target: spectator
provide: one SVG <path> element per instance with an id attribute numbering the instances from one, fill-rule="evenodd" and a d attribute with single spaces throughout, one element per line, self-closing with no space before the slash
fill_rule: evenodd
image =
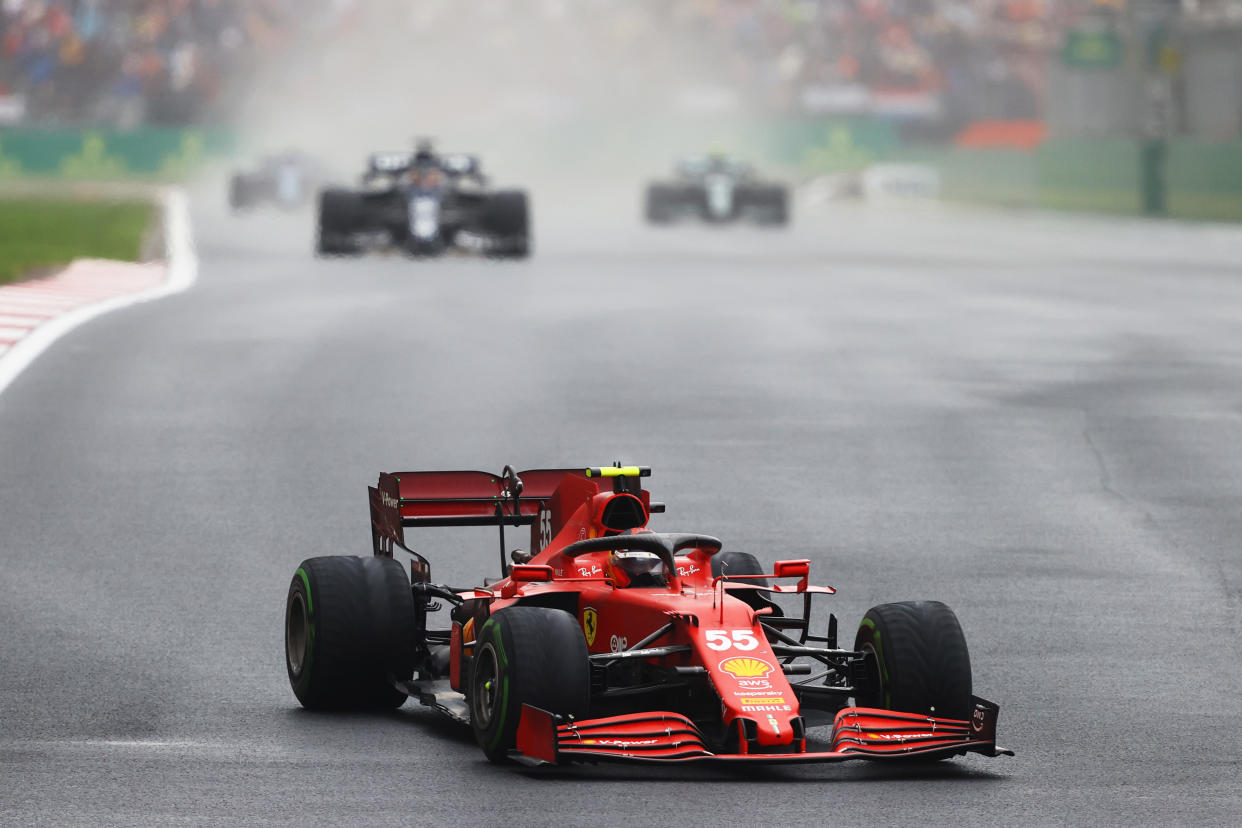
<path id="1" fill-rule="evenodd" d="M 314 22 L 313 2 L 294 0 L 1 0 L 0 5 L 0 88 L 26 99 L 28 119 L 51 123 L 85 121 L 129 126 L 144 122 L 191 123 L 219 114 L 248 79 L 245 72 L 261 54 L 268 57 L 286 47 L 287 33 Z"/>

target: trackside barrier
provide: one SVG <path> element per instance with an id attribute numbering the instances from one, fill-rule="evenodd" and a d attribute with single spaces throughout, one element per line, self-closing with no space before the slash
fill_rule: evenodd
<path id="1" fill-rule="evenodd" d="M 901 160 L 929 165 L 939 171 L 942 196 L 949 200 L 1003 205 L 1138 214 L 1143 210 L 1142 147 L 1138 141 L 1123 139 L 1048 140 L 1033 151 L 992 148 L 907 149 L 896 154 Z M 1242 222 L 1242 141 L 1215 142 L 1193 139 L 1176 139 L 1169 142 L 1164 182 L 1167 199 L 1167 215 L 1175 218 Z"/>
<path id="2" fill-rule="evenodd" d="M 148 128 L 128 130 L 13 127 L 0 129 L 0 180 L 27 177 L 98 181 L 139 178 L 166 180 L 182 179 L 203 162 L 231 151 L 235 143 L 233 133 L 228 129 Z"/>

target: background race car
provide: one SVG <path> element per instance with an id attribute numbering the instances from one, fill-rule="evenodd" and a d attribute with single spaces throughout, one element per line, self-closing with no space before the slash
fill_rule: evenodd
<path id="1" fill-rule="evenodd" d="M 645 218 L 652 224 L 665 224 L 681 218 L 696 218 L 716 223 L 746 219 L 762 225 L 783 226 L 789 222 L 789 194 L 785 184 L 760 180 L 749 164 L 720 155 L 711 155 L 704 157 L 682 159 L 676 166 L 674 179 L 649 183 L 645 196 Z"/>
<path id="2" fill-rule="evenodd" d="M 264 157 L 253 170 L 235 172 L 230 176 L 228 188 L 229 207 L 236 211 L 268 205 L 272 205 L 287 209 L 295 209 L 307 205 L 323 179 L 321 167 L 314 161 L 301 153 L 291 151 Z"/>
<path id="3" fill-rule="evenodd" d="M 436 256 L 452 249 L 502 258 L 528 257 L 531 246 L 528 196 L 524 190 L 491 190 L 476 157 L 462 154 L 440 155 L 423 143 L 415 153 L 372 154 L 359 189 L 329 188 L 320 193 L 316 249 L 318 255 L 356 255 L 372 249 L 401 249 L 415 256 Z"/>
<path id="4" fill-rule="evenodd" d="M 808 560 L 779 560 L 769 567 L 707 535 L 655 533 L 646 528 L 650 514 L 664 511 L 640 485 L 647 467 L 612 467 L 514 472 L 431 471 L 384 474 L 370 491 L 373 557 L 312 557 L 297 569 L 286 597 L 286 669 L 296 697 L 307 709 L 399 707 L 409 695 L 470 727 L 489 760 L 517 758 L 534 763 L 611 760 L 794 763 L 918 757 L 932 761 L 970 752 L 993 756 L 1010 752 L 994 745 L 998 706 L 973 695 L 970 661 L 961 627 L 949 607 L 932 601 L 883 604 L 866 612 L 850 650 L 838 646 L 836 617 L 830 614 L 821 635 L 812 631 L 810 599 L 835 590 L 810 584 Z M 408 526 L 500 526 L 502 579 L 467 590 L 431 582 L 429 561 L 405 545 Z M 530 548 L 505 553 L 504 526 L 530 525 Z M 450 628 L 430 630 L 429 616 L 449 606 Z M 797 598 L 802 613 L 788 615 L 774 597 Z M 808 737 L 808 727 L 832 726 L 824 745 Z M 409 572 L 391 556 L 398 547 L 414 556 Z"/>

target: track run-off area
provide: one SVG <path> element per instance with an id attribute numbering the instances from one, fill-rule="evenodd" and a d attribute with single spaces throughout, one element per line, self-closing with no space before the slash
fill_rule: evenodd
<path id="1" fill-rule="evenodd" d="M 789 230 L 642 226 L 634 187 L 587 201 L 533 188 L 536 251 L 528 261 L 312 258 L 310 213 L 228 215 L 216 182 L 189 195 L 199 277 L 187 290 L 100 316 L 64 334 L 0 392 L 0 824 L 19 825 L 505 824 L 516 825 L 1237 824 L 1242 818 L 1242 334 L 1242 228 L 1067 215 L 828 205 L 797 212 Z M 386 715 L 310 714 L 297 707 L 282 664 L 284 598 L 293 569 L 307 556 L 369 553 L 366 488 L 382 470 L 600 465 L 616 460 L 653 466 L 652 497 L 669 505 L 653 529 L 711 533 L 763 560 L 810 557 L 813 581 L 838 588 L 816 608 L 820 633 L 834 611 L 846 642 L 870 605 L 908 599 L 940 599 L 957 611 L 971 649 L 975 692 L 1001 705 L 998 741 L 1018 755 L 918 765 L 849 764 L 752 769 L 591 766 L 534 771 L 488 764 L 468 733 L 413 703 Z M 407 537 L 432 563 L 433 580 L 467 587 L 497 573 L 495 530 L 426 530 Z"/>

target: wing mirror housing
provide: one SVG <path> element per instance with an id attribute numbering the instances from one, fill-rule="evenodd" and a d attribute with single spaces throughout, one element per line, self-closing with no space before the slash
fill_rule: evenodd
<path id="1" fill-rule="evenodd" d="M 799 591 L 804 591 L 808 583 L 809 577 L 809 559 L 788 560 L 776 561 L 774 568 L 775 578 L 796 577 L 800 579 L 798 587 Z"/>
<path id="2" fill-rule="evenodd" d="M 515 564 L 511 567 L 510 578 L 516 582 L 544 582 L 553 580 L 553 571 L 551 566 L 530 564 Z"/>

